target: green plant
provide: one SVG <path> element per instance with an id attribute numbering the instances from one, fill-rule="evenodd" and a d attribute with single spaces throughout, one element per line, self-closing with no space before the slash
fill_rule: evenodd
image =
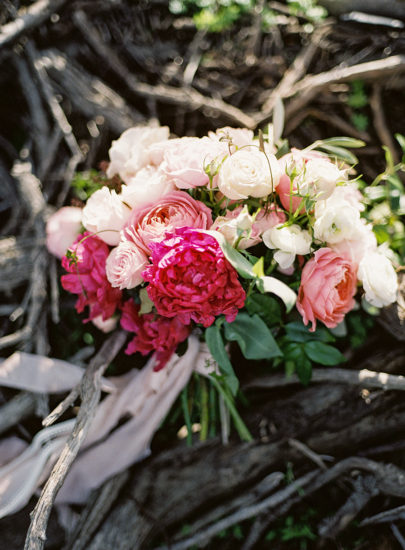
<path id="1" fill-rule="evenodd" d="M 350 90 L 347 100 L 347 103 L 352 110 L 351 121 L 357 130 L 361 132 L 366 130 L 369 125 L 369 118 L 364 112 L 360 111 L 369 105 L 369 100 L 365 88 L 364 81 L 358 80 L 351 83 Z"/>

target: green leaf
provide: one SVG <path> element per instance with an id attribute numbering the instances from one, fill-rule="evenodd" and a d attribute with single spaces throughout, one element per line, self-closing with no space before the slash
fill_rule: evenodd
<path id="1" fill-rule="evenodd" d="M 311 379 L 312 373 L 312 366 L 311 362 L 305 354 L 303 350 L 303 344 L 297 343 L 291 343 L 284 347 L 283 349 L 286 361 L 286 372 L 292 374 L 295 370 L 302 384 L 307 385 Z"/>
<path id="2" fill-rule="evenodd" d="M 317 363 L 324 365 L 331 366 L 336 365 L 345 361 L 346 359 L 339 350 L 334 347 L 318 341 L 312 341 L 303 344 L 304 350 L 309 359 Z"/>
<path id="3" fill-rule="evenodd" d="M 306 342 L 315 340 L 325 342 L 333 342 L 336 340 L 334 338 L 326 328 L 322 327 L 318 327 L 315 332 L 310 332 L 308 327 L 302 323 L 302 322 L 298 321 L 289 323 L 285 326 L 286 332 L 288 339 L 294 342 Z"/>
<path id="4" fill-rule="evenodd" d="M 269 329 L 262 319 L 257 315 L 251 316 L 245 312 L 241 312 L 232 323 L 224 323 L 225 335 L 226 339 L 230 341 L 237 341 L 244 356 L 248 359 L 269 359 L 275 357 L 282 356 L 282 353 Z"/>
<path id="5" fill-rule="evenodd" d="M 321 145 L 334 146 L 348 148 L 358 148 L 363 147 L 367 144 L 363 141 L 358 139 L 344 136 L 335 137 L 317 141 Z"/>
<path id="6" fill-rule="evenodd" d="M 236 395 L 239 385 L 239 381 L 235 374 L 227 353 L 225 347 L 220 330 L 216 325 L 212 325 L 205 330 L 205 340 L 213 358 L 214 358 L 224 376 L 226 383 L 234 396 Z"/>
<path id="7" fill-rule="evenodd" d="M 245 307 L 250 315 L 258 314 L 265 322 L 269 326 L 279 325 L 281 321 L 281 308 L 276 299 L 268 295 L 264 295 L 259 293 L 252 293 L 246 298 Z"/>
<path id="8" fill-rule="evenodd" d="M 356 164 L 358 161 L 357 157 L 348 150 L 341 147 L 329 145 L 329 144 L 322 143 L 315 148 L 321 149 L 327 152 L 329 156 L 342 160 L 352 165 Z"/>
<path id="9" fill-rule="evenodd" d="M 217 241 L 221 248 L 226 258 L 242 277 L 249 279 L 255 279 L 256 277 L 255 273 L 254 273 L 252 264 L 239 252 L 228 243 L 225 238 L 221 233 L 217 231 L 205 230 L 199 230 L 213 237 Z"/>
<path id="10" fill-rule="evenodd" d="M 272 293 L 278 296 L 284 303 L 288 313 L 294 306 L 297 298 L 295 292 L 287 285 L 278 279 L 269 276 L 265 276 L 258 279 L 258 281 L 262 286 L 264 291 Z"/>

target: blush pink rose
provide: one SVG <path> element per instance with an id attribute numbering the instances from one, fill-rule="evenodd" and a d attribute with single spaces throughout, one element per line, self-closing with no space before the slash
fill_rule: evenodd
<path id="1" fill-rule="evenodd" d="M 315 252 L 314 257 L 307 262 L 302 270 L 301 281 L 296 306 L 303 318 L 304 324 L 312 323 L 311 333 L 316 329 L 316 320 L 322 321 L 328 328 L 333 328 L 343 321 L 345 314 L 353 308 L 357 282 L 356 277 L 356 268 L 347 258 L 340 256 L 329 248 L 322 248 Z"/>
<path id="2" fill-rule="evenodd" d="M 73 244 L 80 232 L 82 217 L 82 209 L 77 207 L 63 207 L 50 216 L 47 222 L 46 229 L 47 238 L 46 243 L 49 252 L 59 258 L 61 258 L 65 255 L 68 248 Z"/>
<path id="3" fill-rule="evenodd" d="M 146 254 L 150 255 L 150 243 L 163 239 L 166 232 L 171 232 L 178 227 L 191 227 L 199 229 L 209 229 L 212 224 L 211 210 L 201 202 L 194 199 L 186 193 L 181 191 L 175 191 L 166 195 L 159 200 L 151 204 L 136 209 L 132 212 L 131 217 L 123 232 L 123 239 L 131 241 L 141 250 L 143 250 Z"/>
<path id="4" fill-rule="evenodd" d="M 163 161 L 160 167 L 165 174 L 169 182 L 172 182 L 178 189 L 189 189 L 209 184 L 209 177 L 205 171 L 205 167 L 215 160 L 221 161 L 228 153 L 227 144 L 207 137 L 200 138 L 190 137 L 184 137 L 178 139 L 170 140 L 166 143 L 163 155 Z"/>
<path id="5" fill-rule="evenodd" d="M 106 274 L 109 281 L 113 287 L 123 289 L 125 288 L 130 289 L 135 287 L 142 283 L 143 279 L 141 274 L 143 270 L 148 263 L 148 259 L 145 253 L 141 250 L 133 243 L 129 241 L 124 241 L 111 251 L 106 261 Z"/>
<path id="6" fill-rule="evenodd" d="M 183 342 L 189 335 L 191 327 L 188 327 L 181 323 L 179 319 L 175 318 L 170 319 L 153 313 L 139 315 L 139 306 L 131 299 L 124 303 L 122 308 L 121 327 L 125 330 L 135 333 L 135 337 L 128 345 L 124 353 L 129 355 L 139 351 L 142 355 L 146 355 L 151 352 L 155 352 L 156 363 L 154 369 L 156 371 L 162 369 L 176 349 L 179 343 Z"/>
<path id="7" fill-rule="evenodd" d="M 303 172 L 306 162 L 313 159 L 327 159 L 326 156 L 316 151 L 303 151 L 293 148 L 290 153 L 283 156 L 279 161 L 283 174 L 276 189 L 276 191 L 285 210 L 291 212 L 295 212 L 300 206 L 302 202 L 302 198 L 293 194 L 297 192 L 297 186 L 294 180 L 292 183 L 289 175 L 294 169 L 298 174 Z M 303 215 L 306 211 L 305 209 L 302 205 L 299 212 Z"/>
<path id="8" fill-rule="evenodd" d="M 194 321 L 208 327 L 214 322 L 216 316 L 223 314 L 228 322 L 232 322 L 235 318 L 239 309 L 243 307 L 246 295 L 238 279 L 237 272 L 226 259 L 217 241 L 211 236 L 195 229 L 183 227 L 177 229 L 172 233 L 166 234 L 165 239 L 159 242 L 151 243 L 152 254 L 151 258 L 152 264 L 147 266 L 143 274 L 144 279 L 149 283 L 147 289 L 149 297 L 153 302 L 158 313 L 166 317 L 177 317 L 182 323 L 187 325 Z"/>
<path id="9" fill-rule="evenodd" d="M 112 288 L 106 276 L 106 261 L 109 254 L 109 248 L 102 240 L 86 232 L 79 236 L 69 250 L 76 256 L 76 262 L 66 256 L 62 257 L 62 265 L 68 273 L 60 278 L 63 289 L 79 296 L 75 306 L 78 313 L 82 313 L 85 307 L 89 306 L 90 314 L 86 322 L 101 315 L 103 321 L 112 317 L 121 301 L 121 290 Z"/>

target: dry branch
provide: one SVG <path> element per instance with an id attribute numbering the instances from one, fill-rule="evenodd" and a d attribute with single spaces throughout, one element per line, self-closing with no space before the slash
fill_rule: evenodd
<path id="1" fill-rule="evenodd" d="M 35 412 L 36 405 L 36 397 L 34 394 L 26 392 L 20 392 L 0 408 L 0 434 L 4 433 L 10 428 Z"/>
<path id="2" fill-rule="evenodd" d="M 26 33 L 37 27 L 51 16 L 51 14 L 60 9 L 66 2 L 66 0 L 39 0 L 27 8 L 24 8 L 19 11 L 17 19 L 3 26 L 0 32 L 0 48 L 18 39 L 21 35 Z"/>
<path id="3" fill-rule="evenodd" d="M 338 368 L 329 369 L 317 368 L 312 371 L 312 382 L 321 382 L 342 383 L 356 386 L 358 385 L 367 388 L 378 388 L 386 390 L 396 390 L 405 391 L 405 376 L 388 374 L 383 372 L 376 372 L 364 369 L 358 371 Z M 277 374 L 270 377 L 262 377 L 259 379 L 251 381 L 245 385 L 245 389 L 268 389 L 291 385 L 300 383 L 298 376 L 295 374 L 287 378 L 284 374 Z"/>
<path id="4" fill-rule="evenodd" d="M 42 491 L 37 504 L 31 515 L 31 523 L 26 537 L 25 550 L 38 550 L 43 549 L 46 538 L 46 530 L 51 510 L 57 494 L 86 436 L 95 412 L 101 393 L 101 377 L 105 370 L 124 344 L 127 334 L 121 331 L 113 334 L 106 340 L 100 350 L 90 363 L 83 377 L 81 385 L 81 404 L 75 425 L 48 479 Z"/>

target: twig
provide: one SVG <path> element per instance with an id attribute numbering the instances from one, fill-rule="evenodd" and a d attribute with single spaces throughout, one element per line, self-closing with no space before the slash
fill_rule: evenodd
<path id="1" fill-rule="evenodd" d="M 360 385 L 369 388 L 380 388 L 386 390 L 396 390 L 405 391 L 405 376 L 388 374 L 389 373 L 377 372 L 371 371 L 367 369 L 358 370 L 351 370 L 339 368 L 329 369 L 317 368 L 312 371 L 312 382 L 325 382 L 344 383 L 352 385 Z M 251 389 L 255 388 L 268 389 L 291 385 L 300 383 L 298 376 L 294 374 L 288 378 L 283 374 L 279 374 L 268 377 L 265 377 L 251 381 L 244 386 L 244 389 Z"/>
<path id="2" fill-rule="evenodd" d="M 346 528 L 349 523 L 361 512 L 371 499 L 378 495 L 379 491 L 376 485 L 376 481 L 374 475 L 367 475 L 365 476 L 359 476 L 354 482 L 354 491 L 345 502 L 333 516 L 328 518 L 322 522 L 318 529 L 319 536 L 323 538 L 333 538 Z"/>
<path id="3" fill-rule="evenodd" d="M 10 428 L 21 421 L 23 419 L 34 413 L 36 405 L 36 397 L 34 394 L 26 392 L 21 392 L 11 399 L 0 408 L 0 434 L 4 433 Z"/>
<path id="4" fill-rule="evenodd" d="M 327 470 L 327 467 L 324 462 L 321 456 L 317 453 L 312 450 L 305 444 L 291 437 L 288 441 L 290 445 L 306 456 L 311 460 L 319 467 L 323 470 Z"/>
<path id="5" fill-rule="evenodd" d="M 57 406 L 47 417 L 42 420 L 42 425 L 45 427 L 52 425 L 67 409 L 73 405 L 80 393 L 80 388 L 81 384 L 79 384 L 69 392 L 69 393 Z"/>
<path id="6" fill-rule="evenodd" d="M 322 121 L 338 129 L 344 135 L 363 140 L 367 142 L 371 141 L 371 136 L 365 131 L 360 132 L 344 119 L 339 116 L 334 114 L 330 111 L 326 112 L 313 108 L 308 108 L 297 114 L 290 120 L 286 126 L 284 133 L 285 135 L 289 135 L 308 117 L 312 117 Z"/>
<path id="7" fill-rule="evenodd" d="M 300 52 L 294 60 L 291 66 L 288 68 L 279 84 L 272 90 L 269 97 L 263 105 L 257 121 L 258 125 L 265 123 L 272 115 L 272 112 L 277 100 L 286 98 L 290 96 L 292 87 L 305 73 L 319 47 L 322 38 L 331 27 L 327 25 L 318 28 L 312 35 L 308 44 Z"/>
<path id="8" fill-rule="evenodd" d="M 19 10 L 17 19 L 3 26 L 0 32 L 0 48 L 19 38 L 22 34 L 27 32 L 38 26 L 51 16 L 51 14 L 60 9 L 67 0 L 39 0 L 27 8 Z"/>
<path id="9" fill-rule="evenodd" d="M 258 503 L 239 510 L 216 523 L 190 537 L 170 546 L 170 550 L 186 550 L 196 544 L 209 541 L 210 539 L 221 531 L 230 527 L 235 524 L 255 516 L 264 511 L 279 506 L 298 491 L 307 487 L 319 474 L 319 470 L 315 470 L 306 474 L 289 485 L 284 489 Z M 159 547 L 159 550 L 168 550 L 168 547 Z"/>
<path id="10" fill-rule="evenodd" d="M 402 549 L 403 550 L 405 550 L 405 539 L 401 533 L 398 528 L 395 524 L 391 524 L 391 529 L 396 539 L 400 545 Z"/>
<path id="11" fill-rule="evenodd" d="M 374 127 L 381 143 L 387 147 L 391 153 L 393 160 L 396 165 L 399 161 L 399 158 L 392 135 L 387 126 L 382 105 L 381 88 L 381 84 L 377 83 L 373 85 L 372 92 L 370 99 L 370 106 L 372 110 Z"/>
<path id="12" fill-rule="evenodd" d="M 395 55 L 384 59 L 380 59 L 355 65 L 350 67 L 335 67 L 334 69 L 315 75 L 308 75 L 291 88 L 288 97 L 297 96 L 286 106 L 286 120 L 290 119 L 294 116 L 301 110 L 324 89 L 328 87 L 332 84 L 351 81 L 359 79 L 370 81 L 378 79 L 385 79 L 391 76 L 405 71 L 405 55 Z"/>
<path id="13" fill-rule="evenodd" d="M 405 519 L 405 505 L 401 505 L 401 506 L 382 512 L 368 518 L 366 518 L 360 523 L 360 527 L 366 526 L 371 524 L 384 523 L 390 523 L 396 521 Z"/>
<path id="14" fill-rule="evenodd" d="M 63 133 L 64 139 L 70 150 L 73 156 L 81 158 L 82 154 L 79 146 L 73 133 L 72 128 L 66 117 L 66 116 L 55 95 L 40 56 L 31 42 L 27 42 L 25 49 L 28 58 L 37 75 L 44 98 L 56 123 Z"/>
<path id="15" fill-rule="evenodd" d="M 110 336 L 104 343 L 101 349 L 90 363 L 83 377 L 81 385 L 81 397 L 82 401 L 74 428 L 67 441 L 42 491 L 36 506 L 31 515 L 31 523 L 27 534 L 24 550 L 42 550 L 46 539 L 46 530 L 51 510 L 55 499 L 88 431 L 101 395 L 100 383 L 101 377 L 105 370 L 124 344 L 127 335 L 122 330 Z"/>
<path id="16" fill-rule="evenodd" d="M 102 59 L 123 81 L 131 91 L 138 95 L 148 98 L 154 98 L 165 103 L 174 104 L 185 107 L 191 110 L 201 109 L 204 113 L 208 110 L 212 112 L 212 115 L 221 116 L 249 128 L 253 128 L 257 125 L 255 120 L 241 111 L 237 108 L 222 101 L 222 100 L 204 96 L 193 89 L 179 89 L 161 84 L 154 86 L 144 83 L 139 82 L 122 63 L 117 55 L 109 48 L 105 45 L 83 11 L 77 10 L 73 15 L 75 23 L 82 32 L 83 36 Z"/>

